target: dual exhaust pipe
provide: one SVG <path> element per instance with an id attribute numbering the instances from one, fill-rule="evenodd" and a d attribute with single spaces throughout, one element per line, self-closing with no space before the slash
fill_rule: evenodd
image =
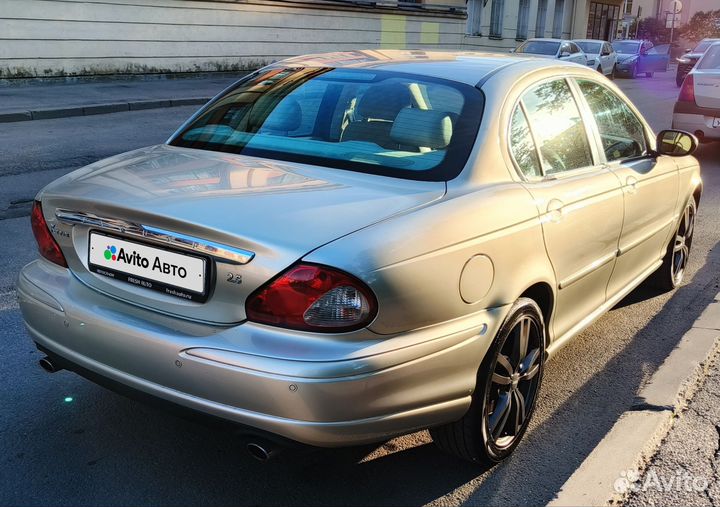
<path id="1" fill-rule="evenodd" d="M 260 462 L 264 463 L 269 461 L 278 455 L 282 450 L 282 448 L 268 441 L 258 439 L 247 443 L 245 448 L 250 456 Z M 50 356 L 45 356 L 38 361 L 39 366 L 45 371 L 49 373 L 55 373 L 64 369 L 59 365 Z"/>

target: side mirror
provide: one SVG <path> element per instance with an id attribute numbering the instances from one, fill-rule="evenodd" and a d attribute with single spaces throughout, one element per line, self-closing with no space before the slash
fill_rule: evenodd
<path id="1" fill-rule="evenodd" d="M 566 51 L 564 51 L 560 53 L 559 58 L 565 58 L 570 56 L 570 53 Z"/>
<path id="2" fill-rule="evenodd" d="M 698 145 L 698 140 L 694 135 L 684 131 L 676 130 L 662 130 L 657 137 L 657 152 L 662 155 L 675 156 L 682 156 L 691 155 L 696 149 Z"/>

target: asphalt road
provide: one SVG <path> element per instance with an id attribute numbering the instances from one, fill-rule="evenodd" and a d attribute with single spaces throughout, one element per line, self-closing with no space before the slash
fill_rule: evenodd
<path id="1" fill-rule="evenodd" d="M 643 285 L 576 339 L 548 365 L 537 412 L 522 445 L 507 462 L 488 470 L 456 460 L 437 451 L 424 431 L 382 445 L 357 449 L 282 454 L 276 461 L 261 466 L 245 454 L 242 441 L 231 434 L 192 423 L 109 392 L 65 371 L 49 376 L 36 365 L 40 356 L 26 336 L 14 298 L 13 279 L 19 268 L 36 255 L 27 217 L 0 219 L 0 327 L 4 354 L 0 375 L 0 505 L 322 505 L 539 505 L 547 502 L 630 405 L 636 393 L 718 291 L 720 275 L 720 228 L 716 227 L 720 209 L 720 145 L 703 146 L 697 154 L 703 165 L 705 186 L 687 279 L 678 291 L 661 295 Z M 70 169 L 104 156 L 164 140 L 191 111 L 191 107 L 9 124 L 0 130 L 0 209 L 33 196 L 43 183 Z M 671 72 L 633 81 L 618 81 L 656 128 L 669 127 L 673 100 L 677 93 Z"/>

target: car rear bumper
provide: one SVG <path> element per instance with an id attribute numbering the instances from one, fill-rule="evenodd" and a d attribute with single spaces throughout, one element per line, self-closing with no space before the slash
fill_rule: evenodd
<path id="1" fill-rule="evenodd" d="M 713 122 L 715 118 L 720 118 L 720 109 L 702 108 L 691 102 L 676 102 L 673 113 L 672 128 L 687 131 L 696 134 L 701 133 L 702 138 L 715 140 L 720 139 L 720 127 L 713 127 Z"/>
<path id="2" fill-rule="evenodd" d="M 67 270 L 38 259 L 24 267 L 18 279 L 18 300 L 31 338 L 42 348 L 82 370 L 112 382 L 183 407 L 310 445 L 328 447 L 369 443 L 460 418 L 468 408 L 478 369 L 508 306 L 474 313 L 471 317 L 395 336 L 368 335 L 365 339 L 341 335 L 317 336 L 247 323 L 225 327 L 188 322 L 130 305 L 88 288 Z M 255 354 L 246 352 L 252 343 L 280 344 L 276 354 Z"/>

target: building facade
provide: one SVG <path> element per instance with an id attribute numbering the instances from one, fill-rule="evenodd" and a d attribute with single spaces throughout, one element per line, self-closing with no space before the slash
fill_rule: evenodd
<path id="1" fill-rule="evenodd" d="M 52 77 L 128 73 L 165 73 L 242 70 L 255 68 L 297 54 L 372 48 L 461 49 L 507 51 L 526 38 L 535 37 L 615 39 L 620 29 L 627 0 L 374 0 L 370 2 L 363 0 L 0 0 L 0 78 Z M 671 0 L 633 0 L 637 2 L 659 2 Z M 719 0 L 685 0 L 697 2 Z"/>

